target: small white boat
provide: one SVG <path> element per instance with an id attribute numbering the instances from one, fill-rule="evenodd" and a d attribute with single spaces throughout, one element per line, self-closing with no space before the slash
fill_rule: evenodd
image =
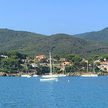
<path id="1" fill-rule="evenodd" d="M 57 76 L 59 77 L 65 77 L 67 75 L 61 74 L 59 75 Z"/>
<path id="2" fill-rule="evenodd" d="M 27 78 L 30 78 L 32 76 L 28 75 Z"/>
<path id="3" fill-rule="evenodd" d="M 43 79 L 40 79 L 40 81 L 58 81 L 58 79 L 56 78 L 47 78 Z"/>
<path id="4" fill-rule="evenodd" d="M 27 74 L 23 74 L 25 75 L 21 75 L 21 77 L 25 77 L 30 78 L 31 76 Z"/>
<path id="5" fill-rule="evenodd" d="M 38 75 L 33 75 L 33 77 L 38 77 Z"/>
<path id="6" fill-rule="evenodd" d="M 41 77 L 46 78 L 51 78 L 49 77 L 54 78 L 61 77 L 65 77 L 67 75 L 62 74 L 56 75 L 52 74 L 54 75 L 44 75 Z"/>
<path id="7" fill-rule="evenodd" d="M 85 77 L 98 77 L 98 75 L 96 74 L 91 74 L 93 73 L 89 74 L 83 74 L 80 76 Z"/>

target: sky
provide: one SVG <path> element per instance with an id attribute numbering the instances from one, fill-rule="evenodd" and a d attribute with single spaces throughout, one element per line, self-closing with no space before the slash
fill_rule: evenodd
<path id="1" fill-rule="evenodd" d="M 15 30 L 28 31 L 42 34 L 49 35 L 59 33 L 76 34 L 93 31 L 97 31 L 102 29 L 106 27 L 108 27 L 108 0 L 0 0 L 0 28 L 6 28 Z"/>

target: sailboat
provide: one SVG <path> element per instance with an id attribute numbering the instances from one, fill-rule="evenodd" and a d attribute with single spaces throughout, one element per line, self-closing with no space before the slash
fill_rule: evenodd
<path id="1" fill-rule="evenodd" d="M 53 75 L 52 71 L 52 67 L 51 56 L 51 52 L 49 52 L 50 62 L 50 71 L 49 75 L 45 75 L 41 76 L 45 79 L 40 79 L 40 81 L 49 81 L 53 80 L 57 81 L 58 79 L 57 78 L 58 76 L 57 75 Z"/>

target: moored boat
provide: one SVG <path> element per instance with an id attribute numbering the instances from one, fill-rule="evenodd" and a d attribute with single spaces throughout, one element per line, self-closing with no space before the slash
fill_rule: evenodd
<path id="1" fill-rule="evenodd" d="M 46 78 L 54 78 L 58 77 L 58 75 L 54 75 L 50 74 L 52 75 L 44 75 L 41 77 Z"/>
<path id="2" fill-rule="evenodd" d="M 44 81 L 47 80 L 45 81 L 50 80 L 48 81 L 53 80 L 59 80 L 55 77 L 58 77 L 58 75 L 54 75 L 52 72 L 52 68 L 51 57 L 51 52 L 49 52 L 50 64 L 50 74 L 48 75 L 44 75 L 42 76 L 44 79 L 40 79 L 41 82 L 42 80 Z M 45 78 L 46 78 L 47 79 L 45 79 Z"/>
<path id="3" fill-rule="evenodd" d="M 23 74 L 25 75 L 21 75 L 21 77 L 25 77 L 30 78 L 31 76 L 27 74 Z"/>
<path id="4" fill-rule="evenodd" d="M 96 74 L 91 73 L 89 74 L 83 74 L 80 76 L 85 77 L 98 77 L 98 75 Z"/>
<path id="5" fill-rule="evenodd" d="M 65 77 L 67 75 L 63 74 L 59 74 L 58 77 Z"/>
<path id="6" fill-rule="evenodd" d="M 56 78 L 43 78 L 45 79 L 40 79 L 40 81 L 58 81 L 58 79 Z"/>
<path id="7" fill-rule="evenodd" d="M 33 74 L 33 77 L 37 77 L 39 76 L 35 74 L 34 76 Z"/>

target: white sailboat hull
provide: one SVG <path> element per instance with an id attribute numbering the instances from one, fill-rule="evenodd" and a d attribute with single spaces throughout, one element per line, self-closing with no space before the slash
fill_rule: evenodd
<path id="1" fill-rule="evenodd" d="M 40 81 L 58 81 L 58 79 L 56 78 L 47 78 L 43 79 L 40 79 Z"/>
<path id="2" fill-rule="evenodd" d="M 41 77 L 46 78 L 55 78 L 59 76 L 57 75 L 44 75 Z"/>

